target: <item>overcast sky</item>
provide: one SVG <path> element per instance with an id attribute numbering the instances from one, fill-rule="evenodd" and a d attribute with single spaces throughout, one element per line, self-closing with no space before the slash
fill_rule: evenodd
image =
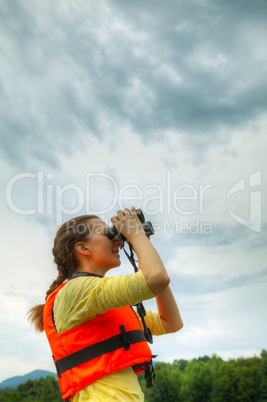
<path id="1" fill-rule="evenodd" d="M 147 219 L 154 224 L 155 234 L 151 239 L 160 254 L 171 277 L 171 286 L 177 299 L 185 327 L 176 334 L 154 339 L 153 352 L 162 361 L 216 354 L 224 359 L 257 355 L 267 346 L 266 294 L 267 290 L 266 241 L 267 216 L 266 212 L 267 48 L 267 2 L 263 0 L 189 0 L 103 1 L 2 0 L 0 7 L 0 72 L 1 200 L 1 351 L 0 380 L 37 369 L 54 370 L 50 351 L 45 336 L 36 334 L 27 322 L 25 314 L 31 306 L 44 302 L 45 293 L 57 275 L 51 252 L 54 236 L 59 225 L 71 217 L 94 212 L 107 221 L 120 208 L 135 206 L 142 209 Z M 122 266 L 110 275 L 134 272 L 123 255 Z M 147 309 L 155 309 L 155 301 L 144 302 Z"/>

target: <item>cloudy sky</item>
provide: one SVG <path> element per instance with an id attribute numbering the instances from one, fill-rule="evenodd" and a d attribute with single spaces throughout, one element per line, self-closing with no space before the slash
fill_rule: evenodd
<path id="1" fill-rule="evenodd" d="M 57 275 L 52 260 L 51 248 L 57 227 L 69 218 L 86 213 L 96 213 L 106 221 L 120 208 L 135 206 L 142 209 L 147 219 L 154 223 L 155 235 L 151 239 L 162 257 L 171 278 L 171 286 L 178 301 L 185 327 L 178 333 L 154 339 L 153 352 L 162 361 L 216 354 L 224 359 L 257 355 L 267 346 L 266 296 L 267 291 L 266 240 L 267 216 L 266 211 L 267 49 L 267 4 L 265 0 L 200 0 L 132 1 L 38 0 L 2 0 L 0 7 L 0 63 L 1 207 L 1 351 L 0 380 L 37 369 L 54 370 L 50 352 L 45 336 L 36 334 L 27 322 L 25 314 L 31 306 L 44 302 L 45 292 Z M 122 266 L 110 274 L 132 273 L 132 268 L 122 255 Z M 155 301 L 145 302 L 146 308 L 155 309 Z"/>

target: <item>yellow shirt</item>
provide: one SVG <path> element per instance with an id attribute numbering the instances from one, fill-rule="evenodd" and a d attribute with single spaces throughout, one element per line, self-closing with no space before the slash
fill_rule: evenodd
<path id="1" fill-rule="evenodd" d="M 144 275 L 140 269 L 137 273 L 129 275 L 120 275 L 109 277 L 100 278 L 91 276 L 79 277 L 74 280 L 70 280 L 57 294 L 54 305 L 54 317 L 57 330 L 60 333 L 80 325 L 93 318 L 100 313 L 102 314 L 111 309 L 130 305 L 134 305 L 141 301 L 155 297 L 154 293 L 148 288 Z M 102 378 L 91 384 L 75 394 L 72 398 L 72 402 L 83 402 L 92 401 L 96 402 L 115 401 L 119 402 L 138 401 L 144 401 L 144 395 L 141 390 L 137 377 L 131 367 L 125 369 L 111 374 Z M 161 335 L 166 333 L 158 313 L 153 313 L 148 310 L 145 320 L 153 335 Z"/>

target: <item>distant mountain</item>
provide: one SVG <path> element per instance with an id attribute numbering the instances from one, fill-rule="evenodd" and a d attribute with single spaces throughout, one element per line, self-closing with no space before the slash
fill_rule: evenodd
<path id="1" fill-rule="evenodd" d="M 42 377 L 50 376 L 54 376 L 57 380 L 57 375 L 54 373 L 49 371 L 41 370 L 36 370 L 22 376 L 17 376 L 7 379 L 0 383 L 0 389 L 7 388 L 15 388 L 20 384 L 24 383 L 29 380 L 34 380 L 38 379 Z"/>

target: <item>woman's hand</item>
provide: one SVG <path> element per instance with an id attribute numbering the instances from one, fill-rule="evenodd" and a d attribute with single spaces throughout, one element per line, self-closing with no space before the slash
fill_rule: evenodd
<path id="1" fill-rule="evenodd" d="M 111 219 L 112 224 L 116 227 L 119 231 L 129 242 L 130 243 L 134 243 L 135 239 L 140 236 L 145 236 L 145 233 L 142 224 L 137 216 L 135 207 L 131 207 L 131 211 L 127 208 L 126 208 L 122 211 L 123 210 L 118 210 L 117 212 L 117 216 L 113 216 Z"/>

